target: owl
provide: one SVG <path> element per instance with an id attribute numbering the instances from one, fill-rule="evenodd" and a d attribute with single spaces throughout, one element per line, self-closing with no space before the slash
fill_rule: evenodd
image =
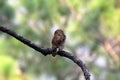
<path id="1" fill-rule="evenodd" d="M 62 51 L 63 50 L 66 38 L 65 34 L 64 34 L 63 30 L 59 29 L 57 29 L 54 33 L 54 35 L 52 39 L 52 48 L 53 50 Z M 56 54 L 56 52 L 53 52 L 52 55 L 54 58 Z"/>

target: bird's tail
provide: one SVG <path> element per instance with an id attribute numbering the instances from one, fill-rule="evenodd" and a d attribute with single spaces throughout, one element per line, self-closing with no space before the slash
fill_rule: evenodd
<path id="1" fill-rule="evenodd" d="M 52 56 L 55 57 L 57 53 L 58 49 L 59 48 L 55 48 L 54 50 L 53 48 Z"/>

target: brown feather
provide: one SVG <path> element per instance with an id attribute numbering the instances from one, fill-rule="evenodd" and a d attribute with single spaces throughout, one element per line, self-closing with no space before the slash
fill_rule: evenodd
<path id="1" fill-rule="evenodd" d="M 60 51 L 61 50 L 64 48 L 64 44 L 66 39 L 66 37 L 64 33 L 61 29 L 59 29 L 55 31 L 52 41 L 52 49 L 57 49 L 58 47 Z M 53 54 L 54 57 L 56 54 Z"/>

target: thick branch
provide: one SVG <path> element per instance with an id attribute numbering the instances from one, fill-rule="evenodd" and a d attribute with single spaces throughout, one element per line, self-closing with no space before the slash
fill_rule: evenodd
<path id="1" fill-rule="evenodd" d="M 35 44 L 21 36 L 7 28 L 3 26 L 0 26 L 0 31 L 2 31 L 12 36 L 23 43 L 32 48 L 40 52 L 45 56 L 49 54 L 52 54 L 53 50 L 50 48 L 43 48 Z M 68 58 L 78 65 L 82 70 L 84 74 L 86 80 L 90 80 L 90 74 L 87 69 L 85 65 L 81 60 L 77 59 L 78 58 L 73 55 L 71 55 L 73 54 L 66 51 L 58 51 L 57 54 L 58 55 Z"/>

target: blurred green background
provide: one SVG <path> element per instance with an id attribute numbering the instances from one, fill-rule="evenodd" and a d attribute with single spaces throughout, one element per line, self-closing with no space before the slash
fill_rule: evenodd
<path id="1" fill-rule="evenodd" d="M 51 39 L 53 34 L 56 29 L 60 28 L 64 30 L 67 37 L 65 46 L 65 50 L 71 52 L 84 62 L 89 70 L 91 74 L 91 80 L 120 80 L 120 0 L 108 0 L 110 1 L 104 0 L 0 0 L 0 25 L 6 26 L 12 30 L 37 44 L 41 46 L 46 48 L 51 47 Z M 50 55 L 51 56 L 44 56 L 40 53 L 25 45 L 14 38 L 0 31 L 0 80 L 85 80 L 83 73 L 79 67 L 71 61 L 65 58 L 58 56 L 54 58 Z"/>

